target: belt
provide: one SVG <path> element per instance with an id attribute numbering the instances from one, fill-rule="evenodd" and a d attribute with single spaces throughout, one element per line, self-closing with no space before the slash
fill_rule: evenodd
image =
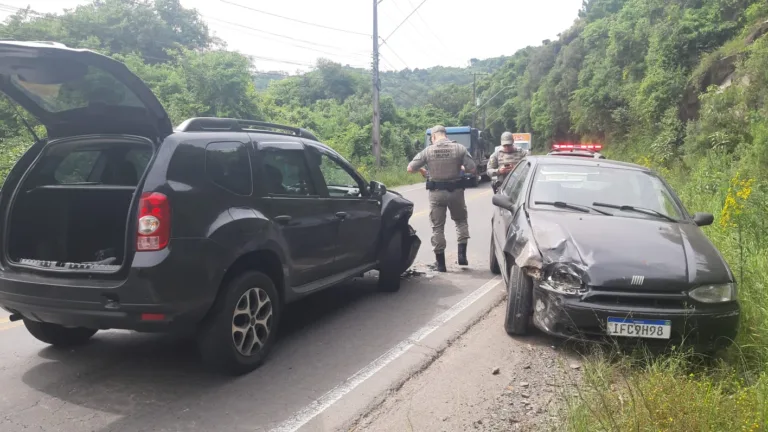
<path id="1" fill-rule="evenodd" d="M 451 191 L 463 188 L 463 185 L 461 181 L 436 181 L 428 180 L 426 183 L 426 190 L 444 190 Z"/>

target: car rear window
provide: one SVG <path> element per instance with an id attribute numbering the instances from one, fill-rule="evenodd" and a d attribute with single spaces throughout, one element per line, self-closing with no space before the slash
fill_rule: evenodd
<path id="1" fill-rule="evenodd" d="M 10 80 L 13 85 L 33 100 L 41 107 L 47 111 L 55 113 L 86 107 L 93 103 L 102 103 L 107 105 L 116 106 L 143 107 L 142 103 L 135 94 L 113 76 L 98 68 L 88 67 L 86 73 L 78 79 L 59 83 L 44 84 L 25 81 L 18 75 L 12 75 Z"/>
<path id="2" fill-rule="evenodd" d="M 638 170 L 592 165 L 543 164 L 537 167 L 531 191 L 530 201 L 533 207 L 537 207 L 535 201 L 551 202 L 558 201 L 585 206 L 592 206 L 596 203 L 604 203 L 621 206 L 626 205 L 655 210 L 675 219 L 681 219 L 682 213 L 671 192 L 660 178 L 651 173 Z M 613 213 L 617 216 L 636 217 L 647 217 L 642 214 L 604 209 Z"/>

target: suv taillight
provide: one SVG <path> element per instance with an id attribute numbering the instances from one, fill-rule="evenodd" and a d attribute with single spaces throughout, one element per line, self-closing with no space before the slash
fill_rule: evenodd
<path id="1" fill-rule="evenodd" d="M 164 249 L 169 244 L 170 232 L 170 219 L 171 215 L 170 208 L 167 197 L 163 194 L 155 192 L 150 192 L 142 194 L 139 205 L 136 251 L 156 251 Z"/>

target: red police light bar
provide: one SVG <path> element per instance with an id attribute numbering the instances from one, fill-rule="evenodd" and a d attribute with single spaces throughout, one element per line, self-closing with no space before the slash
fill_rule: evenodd
<path id="1" fill-rule="evenodd" d="M 557 144 L 553 144 L 552 147 L 553 150 L 589 150 L 598 151 L 603 148 L 602 144 L 580 144 L 562 143 Z"/>

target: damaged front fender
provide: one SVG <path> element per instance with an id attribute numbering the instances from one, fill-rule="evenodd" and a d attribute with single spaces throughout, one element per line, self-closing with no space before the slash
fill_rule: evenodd
<path id="1" fill-rule="evenodd" d="M 520 210 L 517 214 L 507 233 L 507 240 L 504 250 L 525 273 L 541 284 L 543 288 L 553 289 L 558 292 L 568 292 L 567 286 L 577 285 L 582 287 L 589 284 L 589 261 L 584 259 L 580 253 L 573 238 L 559 224 L 546 220 L 533 224 L 526 211 Z"/>

